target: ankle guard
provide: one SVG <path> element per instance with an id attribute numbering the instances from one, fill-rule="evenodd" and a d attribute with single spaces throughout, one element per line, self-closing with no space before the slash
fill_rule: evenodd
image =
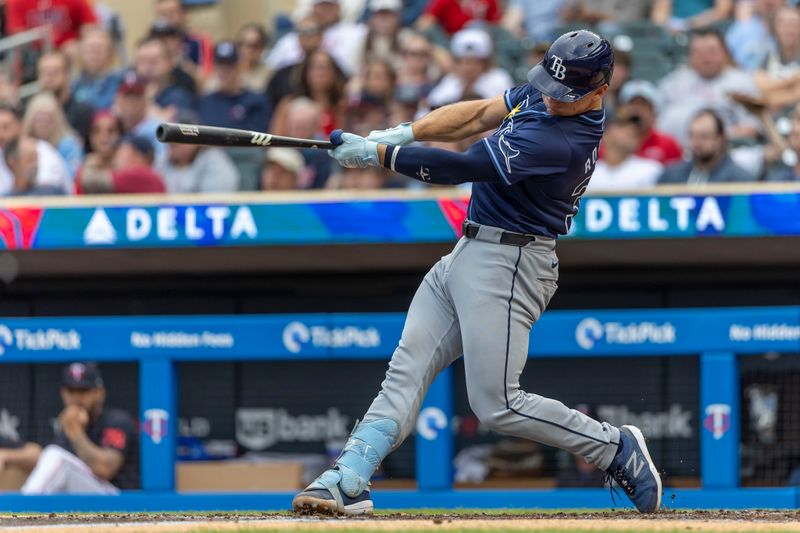
<path id="1" fill-rule="evenodd" d="M 335 465 L 341 474 L 339 485 L 344 493 L 352 498 L 357 496 L 367 489 L 371 476 L 391 449 L 398 439 L 400 429 L 398 423 L 389 419 L 380 419 L 367 422 L 361 422 L 357 424 Z"/>

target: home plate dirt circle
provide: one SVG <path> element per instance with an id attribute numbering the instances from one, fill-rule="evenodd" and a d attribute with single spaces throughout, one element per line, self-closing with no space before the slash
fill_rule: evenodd
<path id="1" fill-rule="evenodd" d="M 800 512 L 794 511 L 707 511 L 669 512 L 648 516 L 626 511 L 597 513 L 540 513 L 486 514 L 482 513 L 425 515 L 408 513 L 384 514 L 369 518 L 319 518 L 272 514 L 216 513 L 206 514 L 184 513 L 68 515 L 0 515 L 0 530 L 30 533 L 67 533 L 112 531 L 116 532 L 171 533 L 214 531 L 268 532 L 275 531 L 397 531 L 418 530 L 545 531 L 629 531 L 645 532 L 672 531 L 769 532 L 800 531 Z"/>

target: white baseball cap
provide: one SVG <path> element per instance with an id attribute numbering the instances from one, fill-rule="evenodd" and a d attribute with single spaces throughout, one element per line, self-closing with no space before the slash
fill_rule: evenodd
<path id="1" fill-rule="evenodd" d="M 403 7 L 402 0 L 370 0 L 369 5 L 369 9 L 372 13 L 380 11 L 393 11 L 398 12 L 402 11 Z"/>
<path id="2" fill-rule="evenodd" d="M 453 37 L 451 43 L 451 51 L 456 58 L 473 58 L 488 59 L 492 56 L 493 48 L 491 38 L 487 32 L 481 29 L 475 28 L 469 28 L 457 32 Z"/>
<path id="3" fill-rule="evenodd" d="M 619 100 L 621 104 L 625 104 L 638 97 L 648 101 L 654 109 L 658 109 L 660 98 L 659 92 L 655 85 L 648 81 L 644 80 L 630 80 L 623 85 L 620 91 Z"/>
<path id="4" fill-rule="evenodd" d="M 299 175 L 305 166 L 305 162 L 303 157 L 298 150 L 289 148 L 268 148 L 266 155 L 266 163 L 272 162 L 293 173 Z"/>

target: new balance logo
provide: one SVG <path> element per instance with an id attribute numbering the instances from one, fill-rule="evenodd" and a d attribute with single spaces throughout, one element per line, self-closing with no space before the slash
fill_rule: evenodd
<path id="1" fill-rule="evenodd" d="M 252 137 L 251 138 L 251 144 L 262 146 L 267 146 L 271 144 L 272 135 L 264 133 L 255 132 L 251 132 Z"/>
<path id="2" fill-rule="evenodd" d="M 626 469 L 632 472 L 634 478 L 638 477 L 645 465 L 646 464 L 642 457 L 633 452 L 625 465 Z"/>
<path id="3" fill-rule="evenodd" d="M 563 60 L 559 57 L 554 55 L 552 58 L 552 63 L 549 69 L 553 72 L 553 77 L 559 80 L 565 79 L 566 75 L 566 67 L 563 63 Z"/>

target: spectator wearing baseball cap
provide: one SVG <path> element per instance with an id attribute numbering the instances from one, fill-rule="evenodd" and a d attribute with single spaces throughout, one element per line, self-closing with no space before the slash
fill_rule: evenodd
<path id="1" fill-rule="evenodd" d="M 636 154 L 641 157 L 655 160 L 665 165 L 681 160 L 683 151 L 677 140 L 673 137 L 660 131 L 655 127 L 659 103 L 659 93 L 657 88 L 650 82 L 643 80 L 630 80 L 622 87 L 619 97 L 620 110 L 631 117 L 637 127 L 637 134 L 640 140 L 639 147 Z"/>
<path id="2" fill-rule="evenodd" d="M 465 28 L 470 22 L 481 21 L 492 24 L 499 22 L 501 18 L 501 10 L 497 0 L 473 0 L 469 2 L 464 2 L 457 0 L 430 0 L 423 15 L 417 20 L 417 28 L 425 32 L 438 24 L 448 35 L 453 35 Z"/>
<path id="3" fill-rule="evenodd" d="M 298 182 L 305 166 L 304 158 L 297 150 L 289 148 L 271 148 L 267 150 L 266 160 L 261 177 L 261 190 L 268 191 L 285 191 L 296 190 L 298 187 Z"/>
<path id="4" fill-rule="evenodd" d="M 435 108 L 461 100 L 467 94 L 473 94 L 483 98 L 490 98 L 502 93 L 513 85 L 512 77 L 504 70 L 493 66 L 493 47 L 491 37 L 485 30 L 477 28 L 469 28 L 456 33 L 451 42 L 451 51 L 455 59 L 453 72 L 444 77 L 428 96 L 428 101 L 431 107 Z"/>
<path id="5" fill-rule="evenodd" d="M 366 21 L 367 31 L 362 55 L 369 60 L 380 59 L 396 65 L 400 56 L 401 39 L 403 34 L 407 34 L 409 30 L 403 29 L 402 22 L 403 4 L 401 0 L 370 0 L 368 4 L 369 16 Z"/>
<path id="6" fill-rule="evenodd" d="M 201 98 L 198 106 L 200 121 L 204 124 L 214 126 L 236 128 L 258 131 L 265 131 L 271 116 L 271 110 L 268 106 L 268 101 L 263 94 L 258 94 L 243 88 L 238 65 L 239 56 L 236 44 L 231 41 L 221 41 L 215 45 L 214 54 L 214 73 L 217 77 L 219 86 L 218 90 Z"/>
<path id="7" fill-rule="evenodd" d="M 111 178 L 114 192 L 122 194 L 147 193 L 166 193 L 163 177 L 153 169 L 154 155 L 154 147 L 152 142 L 146 137 L 139 135 L 128 135 L 122 139 L 113 161 L 112 166 Z"/>
<path id="8" fill-rule="evenodd" d="M 663 171 L 663 165 L 657 161 L 641 157 L 636 153 L 639 145 L 639 117 L 620 112 L 615 117 L 608 121 L 602 142 L 603 158 L 597 161 L 594 172 L 588 186 L 587 191 L 614 191 L 621 190 L 625 191 L 647 189 L 654 187 Z"/>
<path id="9" fill-rule="evenodd" d="M 137 438 L 133 419 L 128 412 L 105 406 L 106 388 L 99 368 L 92 362 L 74 362 L 64 367 L 60 392 L 64 407 L 58 417 L 58 422 L 52 442 L 40 452 L 35 467 L 22 488 L 22 493 L 28 495 L 68 493 L 116 495 L 120 489 L 138 488 L 138 453 Z"/>
<path id="10" fill-rule="evenodd" d="M 157 161 L 161 161 L 166 155 L 166 145 L 157 141 L 156 132 L 161 122 L 157 117 L 151 116 L 146 95 L 146 82 L 139 77 L 134 71 L 127 71 L 124 76 L 118 88 L 114 107 L 123 125 L 123 133 L 143 136 L 150 140 L 155 148 Z"/>

